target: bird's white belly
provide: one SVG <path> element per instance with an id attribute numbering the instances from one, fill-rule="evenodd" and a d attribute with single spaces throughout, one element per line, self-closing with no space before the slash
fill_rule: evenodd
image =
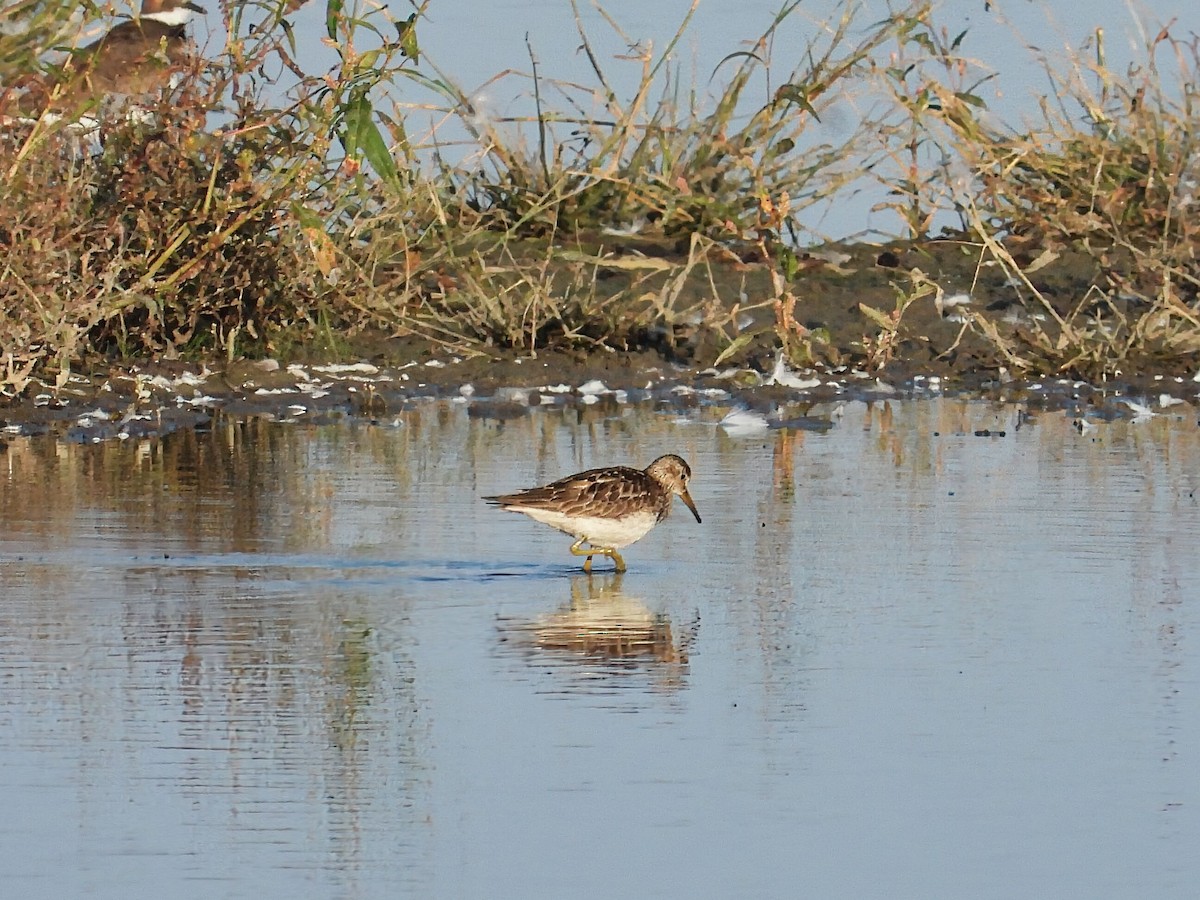
<path id="1" fill-rule="evenodd" d="M 649 511 L 633 513 L 620 518 L 582 517 L 568 516 L 556 511 L 538 509 L 522 508 L 521 511 L 538 521 L 578 538 L 584 538 L 593 546 L 608 549 L 619 549 L 644 537 L 657 523 L 657 516 Z"/>

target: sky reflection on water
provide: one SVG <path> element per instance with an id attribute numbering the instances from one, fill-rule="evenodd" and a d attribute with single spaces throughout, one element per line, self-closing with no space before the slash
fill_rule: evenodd
<path id="1" fill-rule="evenodd" d="M 1019 420 L 1015 406 L 934 400 L 848 404 L 827 433 L 774 431 L 737 439 L 719 429 L 720 409 L 665 415 L 647 406 L 542 412 L 498 425 L 451 403 L 418 406 L 393 429 L 354 424 L 314 428 L 219 419 L 211 434 L 178 434 L 145 446 L 59 444 L 48 438 L 14 439 L 0 459 L 0 685 L 0 790 L 10 814 L 0 824 L 0 883 L 15 896 L 497 896 L 668 896 L 1188 896 L 1198 871 L 1196 650 L 1200 449 L 1194 412 L 1104 425 L 1082 437 L 1059 412 Z M 563 534 L 487 507 L 479 498 L 606 462 L 645 462 L 670 450 L 691 461 L 701 526 L 682 509 L 625 553 L 629 573 L 583 576 Z"/>

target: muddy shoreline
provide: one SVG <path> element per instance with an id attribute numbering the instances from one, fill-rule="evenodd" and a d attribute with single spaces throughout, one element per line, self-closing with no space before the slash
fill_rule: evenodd
<path id="1" fill-rule="evenodd" d="M 921 244 L 856 245 L 805 257 L 800 275 L 788 286 L 796 297 L 795 319 L 800 328 L 823 339 L 810 345 L 823 357 L 806 369 L 782 365 L 773 310 L 769 303 L 749 304 L 741 325 L 749 338 L 717 368 L 705 363 L 721 357 L 723 349 L 703 322 L 681 323 L 627 351 L 604 346 L 522 354 L 512 351 L 457 356 L 414 336 L 356 334 L 332 364 L 310 360 L 166 361 L 117 362 L 73 373 L 61 385 L 35 381 L 16 397 L 0 397 L 0 438 L 51 433 L 79 442 L 139 438 L 206 426 L 215 415 L 266 418 L 316 425 L 341 420 L 381 422 L 412 404 L 447 397 L 466 404 L 472 416 L 501 419 L 524 415 L 544 406 L 604 409 L 611 404 L 652 403 L 677 412 L 703 404 L 765 416 L 763 427 L 792 427 L 820 417 L 843 401 L 947 395 L 1026 403 L 1030 409 L 1057 409 L 1101 419 L 1134 417 L 1167 410 L 1192 414 L 1200 391 L 1195 359 L 1176 355 L 1154 369 L 1097 383 L 1069 377 L 1015 377 L 981 336 L 964 326 L 964 317 L 985 309 L 994 322 L 1003 316 L 1012 335 L 1027 327 L 1038 309 L 999 271 L 979 267 L 977 255 L 956 240 Z M 860 368 L 864 340 L 879 330 L 861 308 L 894 309 L 898 292 L 916 272 L 929 273 L 943 292 L 939 301 L 927 296 L 905 308 L 892 360 L 876 372 Z M 1036 288 L 1064 310 L 1095 281 L 1096 273 L 1066 258 L 1042 273 Z M 713 269 L 720 277 L 708 288 L 726 297 L 769 296 L 769 273 L 765 265 L 725 261 Z M 626 274 L 614 271 L 610 290 L 621 291 Z M 623 252 L 649 253 L 653 248 L 626 247 Z"/>
<path id="2" fill-rule="evenodd" d="M 665 412 L 680 413 L 702 406 L 746 415 L 730 419 L 730 428 L 821 428 L 844 402 L 956 396 L 1027 404 L 1028 410 L 1059 410 L 1095 420 L 1130 418 L 1163 412 L 1193 416 L 1200 385 L 1188 378 L 1157 376 L 1098 386 L 1069 379 L 1025 381 L 977 376 L 953 378 L 915 372 L 891 379 L 848 368 L 800 373 L 779 365 L 764 373 L 745 368 L 696 368 L 669 363 L 652 353 L 598 355 L 582 359 L 568 354 L 542 354 L 533 359 L 432 358 L 395 365 L 364 362 L 326 365 L 281 364 L 275 360 L 242 361 L 223 368 L 181 363 L 124 366 L 86 375 L 73 375 L 61 389 L 46 388 L 0 406 L 0 439 L 51 434 L 74 443 L 152 438 L 180 430 L 209 428 L 215 417 L 260 417 L 288 423 L 318 425 L 349 421 L 386 425 L 401 411 L 438 399 L 463 403 L 472 417 L 501 421 L 531 414 L 540 408 L 576 408 L 601 417 L 625 404 L 652 404 Z"/>

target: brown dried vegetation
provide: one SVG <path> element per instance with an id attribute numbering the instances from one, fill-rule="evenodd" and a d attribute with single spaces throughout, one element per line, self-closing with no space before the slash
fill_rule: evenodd
<path id="1" fill-rule="evenodd" d="M 38 380 L 65 381 L 73 366 L 150 357 L 339 356 L 361 336 L 420 339 L 429 348 L 472 354 L 564 348 L 605 351 L 644 347 L 704 363 L 748 363 L 781 348 L 794 364 L 847 363 L 880 369 L 904 360 L 970 359 L 971 365 L 1096 378 L 1139 370 L 1188 371 L 1200 346 L 1194 203 L 1200 184 L 1193 88 L 1199 79 L 1196 41 L 1158 34 L 1141 69 L 1118 75 L 1105 66 L 1099 34 L 1064 76 L 1046 61 L 1060 98 L 1036 128 L 1013 133 L 990 118 L 978 88 L 990 79 L 962 55 L 965 34 L 952 39 L 936 25 L 929 3 L 914 2 L 867 28 L 855 2 L 810 43 L 798 68 L 775 80 L 775 39 L 797 8 L 789 5 L 750 51 L 731 53 L 716 74 L 726 77 L 710 105 L 685 92 L 667 61 L 675 44 L 641 59 L 640 88 L 630 100 L 618 98 L 585 32 L 580 34 L 605 103 L 602 116 L 585 110 L 581 90 L 530 76 L 537 114 L 524 122 L 489 122 L 474 114 L 470 99 L 418 52 L 420 14 L 394 21 L 384 8 L 358 20 L 329 0 L 326 19 L 341 62 L 331 72 L 307 73 L 292 55 L 282 17 L 292 6 L 240 5 L 226 12 L 229 40 L 143 123 L 111 115 L 99 141 L 45 117 L 17 121 L 32 82 L 54 77 L 38 48 L 63 39 L 71 4 L 18 4 L 25 38 L 0 37 L 0 171 L 0 387 L 11 396 Z M 841 265 L 800 252 L 805 213 L 875 178 L 883 183 L 910 240 L 887 267 Z M 388 87 L 407 80 L 433 93 L 476 141 L 480 152 L 455 167 L 410 141 L 404 105 L 382 111 Z M 975 296 L 1006 303 L 962 305 L 953 326 L 941 318 L 946 293 L 928 232 L 952 215 L 960 224 L 949 237 Z M 821 143 L 811 126 L 842 95 L 884 97 L 880 108 L 837 144 Z M 825 324 L 812 299 L 838 281 L 854 298 L 850 323 Z M 262 73 L 268 64 L 294 75 L 295 85 L 281 98 Z M 1046 290 L 1050 271 L 1069 272 L 1066 290 Z M 772 88 L 757 102 L 748 91 L 765 73 Z M 875 289 L 852 285 L 868 273 Z"/>

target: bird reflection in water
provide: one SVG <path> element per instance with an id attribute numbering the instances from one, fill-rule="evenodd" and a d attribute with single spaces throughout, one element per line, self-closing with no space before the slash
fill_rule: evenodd
<path id="1" fill-rule="evenodd" d="M 623 575 L 616 573 L 606 578 L 582 576 L 571 578 L 571 602 L 558 610 L 529 620 L 501 619 L 499 625 L 501 640 L 507 649 L 518 652 L 531 662 L 538 664 L 557 662 L 571 666 L 574 673 L 586 673 L 590 678 L 609 676 L 614 680 L 638 673 L 652 675 L 655 689 L 676 689 L 682 686 L 687 671 L 688 653 L 699 627 L 698 617 L 676 631 L 667 615 L 653 612 L 641 599 L 626 594 L 622 589 Z"/>

